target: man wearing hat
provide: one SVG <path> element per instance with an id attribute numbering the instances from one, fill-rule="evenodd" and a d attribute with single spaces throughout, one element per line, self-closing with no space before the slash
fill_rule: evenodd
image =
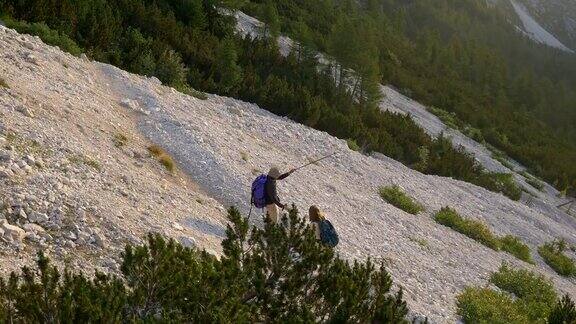
<path id="1" fill-rule="evenodd" d="M 273 224 L 276 224 L 278 221 L 278 207 L 284 210 L 287 206 L 281 203 L 277 195 L 276 180 L 283 180 L 294 172 L 294 169 L 293 169 L 286 173 L 280 174 L 279 168 L 275 166 L 272 166 L 267 175 L 267 179 L 265 187 L 265 194 L 266 208 L 267 214 Z"/>

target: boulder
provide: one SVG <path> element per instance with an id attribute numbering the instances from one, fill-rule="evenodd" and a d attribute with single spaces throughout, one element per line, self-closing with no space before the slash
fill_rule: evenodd
<path id="1" fill-rule="evenodd" d="M 0 227 L 4 232 L 3 237 L 16 242 L 22 242 L 26 234 L 24 230 L 21 228 L 17 226 L 9 224 L 6 220 L 2 220 L 1 222 L 0 220 Z"/>
<path id="2" fill-rule="evenodd" d="M 49 218 L 46 214 L 34 211 L 28 215 L 28 220 L 33 223 L 43 223 L 49 220 Z"/>
<path id="3" fill-rule="evenodd" d="M 42 227 L 36 224 L 30 223 L 28 223 L 22 226 L 22 228 L 27 232 L 37 233 L 41 233 L 45 231 L 46 230 Z"/>
<path id="4" fill-rule="evenodd" d="M 28 54 L 26 57 L 26 61 L 33 64 L 38 65 L 40 65 L 38 58 L 34 55 L 32 54 Z"/>
<path id="5" fill-rule="evenodd" d="M 31 155 L 26 155 L 23 160 L 25 163 L 31 166 L 36 164 L 36 162 L 35 158 Z"/>
<path id="6" fill-rule="evenodd" d="M 23 208 L 20 208 L 17 215 L 19 219 L 23 219 L 24 220 L 28 219 L 28 215 L 27 214 L 24 210 Z"/>
<path id="7" fill-rule="evenodd" d="M 197 246 L 197 245 L 196 241 L 192 238 L 184 236 L 179 237 L 179 241 L 184 247 L 193 248 Z"/>
<path id="8" fill-rule="evenodd" d="M 104 235 L 103 235 L 99 233 L 95 233 L 93 236 L 94 242 L 98 247 L 103 248 L 105 247 L 105 239 Z"/>
<path id="9" fill-rule="evenodd" d="M 4 168 L 0 169 L 0 179 L 4 179 L 9 178 L 15 174 L 9 169 L 2 169 Z"/>
<path id="10" fill-rule="evenodd" d="M 139 103 L 135 100 L 130 99 L 128 98 L 124 98 L 121 102 L 122 106 L 137 111 L 141 110 L 140 109 Z"/>
<path id="11" fill-rule="evenodd" d="M 10 162 L 14 159 L 14 155 L 13 152 L 9 151 L 2 150 L 1 152 L 0 150 L 0 162 L 8 163 Z"/>
<path id="12" fill-rule="evenodd" d="M 184 229 L 181 225 L 175 222 L 173 222 L 172 225 L 174 229 L 181 231 Z"/>

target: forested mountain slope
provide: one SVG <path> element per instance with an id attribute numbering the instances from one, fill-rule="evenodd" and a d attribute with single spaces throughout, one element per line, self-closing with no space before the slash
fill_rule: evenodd
<path id="1" fill-rule="evenodd" d="M 333 56 L 343 65 L 357 70 L 367 80 L 379 80 L 385 84 L 391 84 L 409 96 L 429 106 L 434 106 L 451 112 L 480 131 L 478 138 L 504 151 L 559 188 L 574 187 L 576 151 L 576 108 L 576 55 L 535 43 L 518 31 L 508 12 L 479 0 L 452 1 L 448 0 L 429 2 L 384 0 L 355 2 L 349 1 L 297 2 L 287 1 L 266 2 L 253 0 L 244 9 L 265 20 L 273 30 L 283 30 L 308 46 L 313 46 Z"/>

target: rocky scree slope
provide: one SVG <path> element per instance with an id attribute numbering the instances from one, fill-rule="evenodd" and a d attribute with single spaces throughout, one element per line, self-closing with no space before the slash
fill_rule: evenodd
<path id="1" fill-rule="evenodd" d="M 9 88 L 0 87 L 0 231 L 0 272 L 4 274 L 32 261 L 37 250 L 45 250 L 58 262 L 82 269 L 98 268 L 104 271 L 116 271 L 119 263 L 110 256 L 117 257 L 126 242 L 139 242 L 149 231 L 160 232 L 179 239 L 186 244 L 198 244 L 217 251 L 223 234 L 221 228 L 225 212 L 221 205 L 199 191 L 195 185 L 179 172 L 172 176 L 148 153 L 147 148 L 151 143 L 137 131 L 136 124 L 138 113 L 127 109 L 111 93 L 110 88 L 99 79 L 99 66 L 79 59 L 43 44 L 38 38 L 23 36 L 0 26 L 0 76 Z M 208 216 L 216 225 L 203 221 Z"/>
<path id="2" fill-rule="evenodd" d="M 349 259 L 370 257 L 385 262 L 397 286 L 403 286 L 410 309 L 415 313 L 427 316 L 434 322 L 456 322 L 455 296 L 467 285 L 486 285 L 489 276 L 504 261 L 539 272 L 552 279 L 559 290 L 576 297 L 575 281 L 557 276 L 535 253 L 536 247 L 557 237 L 564 237 L 574 244 L 576 224 L 572 218 L 553 219 L 535 209 L 470 184 L 442 177 L 423 175 L 383 156 L 366 156 L 348 149 L 344 141 L 266 112 L 255 105 L 210 94 L 207 100 L 196 99 L 161 85 L 156 79 L 133 75 L 111 66 L 74 57 L 41 43 L 38 39 L 0 27 L 0 72 L 10 89 L 0 88 L 2 153 L 0 191 L 5 202 L 2 222 L 14 230 L 0 240 L 0 266 L 3 273 L 31 262 L 37 249 L 47 249 L 57 261 L 90 272 L 94 267 L 115 272 L 118 265 L 110 256 L 116 255 L 126 242 L 137 242 L 147 231 L 158 231 L 217 254 L 225 226 L 223 206 L 236 205 L 247 213 L 250 182 L 273 163 L 287 169 L 327 153 L 340 152 L 336 157 L 299 171 L 280 184 L 280 197 L 286 202 L 294 202 L 304 210 L 313 203 L 326 211 L 342 238 L 337 251 Z M 505 253 L 493 251 L 468 238 L 434 222 L 431 216 L 443 206 L 451 206 L 465 216 L 485 221 L 497 235 L 517 235 L 530 246 L 537 265 L 526 264 Z M 378 186 L 396 184 L 426 207 L 418 216 L 410 215 L 384 202 L 378 195 Z M 161 146 L 177 161 L 179 170 L 172 176 L 145 150 L 152 142 Z M 252 222 L 261 224 L 261 211 L 253 211 Z M 118 143 L 119 133 L 129 138 L 125 144 Z"/>

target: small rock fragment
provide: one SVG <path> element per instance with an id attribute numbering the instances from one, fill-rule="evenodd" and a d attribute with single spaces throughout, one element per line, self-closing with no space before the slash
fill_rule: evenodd
<path id="1" fill-rule="evenodd" d="M 44 228 L 36 224 L 30 223 L 24 224 L 22 228 L 27 232 L 38 233 L 45 232 Z"/>
<path id="2" fill-rule="evenodd" d="M 182 236 L 179 238 L 179 242 L 184 246 L 190 248 L 196 247 L 197 245 L 196 241 L 192 238 L 184 236 Z"/>
<path id="3" fill-rule="evenodd" d="M 49 217 L 45 214 L 37 212 L 33 212 L 28 216 L 28 220 L 33 223 L 43 223 L 48 221 L 49 219 Z"/>
<path id="4" fill-rule="evenodd" d="M 101 248 L 104 248 L 105 246 L 105 239 L 103 235 L 99 233 L 95 233 L 94 232 L 93 237 L 95 244 Z"/>
<path id="5" fill-rule="evenodd" d="M 17 111 L 21 113 L 25 116 L 31 118 L 35 117 L 34 116 L 33 112 L 28 108 L 24 106 L 18 106 L 16 109 Z"/>

